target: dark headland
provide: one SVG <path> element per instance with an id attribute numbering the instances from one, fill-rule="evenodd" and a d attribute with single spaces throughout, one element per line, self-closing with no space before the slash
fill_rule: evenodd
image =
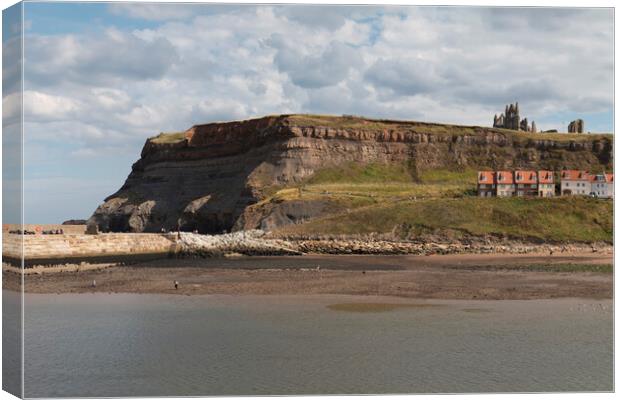
<path id="1" fill-rule="evenodd" d="M 428 291 L 385 287 L 375 293 L 416 297 L 480 298 L 603 297 L 610 296 L 613 206 L 612 201 L 578 196 L 543 198 L 481 198 L 476 195 L 477 170 L 544 170 L 579 169 L 597 173 L 613 170 L 613 134 L 540 133 L 499 128 L 371 119 L 352 116 L 281 115 L 241 121 L 196 125 L 184 132 L 162 133 L 148 139 L 123 186 L 100 205 L 87 222 L 90 231 L 100 234 L 30 235 L 24 235 L 27 266 L 35 268 L 39 264 L 70 264 L 62 275 L 43 277 L 37 269 L 26 289 L 39 292 L 89 291 L 89 280 L 115 277 L 117 283 L 139 275 L 142 285 L 128 281 L 113 288 L 102 283 L 98 291 L 161 292 L 176 275 L 186 282 L 194 275 L 195 286 L 183 286 L 182 292 L 210 293 L 322 293 L 321 287 L 334 293 L 374 294 L 375 277 L 385 282 L 401 279 L 427 280 Z M 381 258 L 370 258 L 352 272 L 349 259 L 329 259 L 330 271 L 316 276 L 288 266 L 265 269 L 265 260 L 237 262 L 244 255 L 295 255 L 314 257 L 321 255 L 402 255 L 421 256 L 455 254 L 433 270 L 418 258 L 400 259 L 401 272 L 376 267 Z M 501 265 L 512 271 L 513 284 L 489 281 L 489 287 L 458 281 L 474 274 L 480 279 L 507 274 Z M 454 270 L 462 253 L 486 254 L 473 269 Z M 525 290 L 530 274 L 536 275 L 559 290 Z M 453 292 L 433 285 L 448 275 L 456 280 L 449 285 L 468 286 L 471 290 Z M 12 247 L 19 253 L 19 243 L 9 243 L 13 235 L 5 235 L 4 255 Z M 518 254 L 535 256 L 526 268 L 513 268 L 523 263 Z M 495 268 L 477 268 L 503 254 Z M 307 257 L 307 270 L 323 265 Z M 233 256 L 231 263 L 246 266 L 232 268 L 224 257 L 215 262 L 220 256 Z M 228 284 L 203 286 L 207 281 L 220 279 Z M 108 268 L 116 261 L 134 265 Z M 300 283 L 320 279 L 313 288 Z M 74 248 L 69 256 L 61 250 L 68 247 Z M 573 283 L 561 276 L 569 272 Z M 246 262 L 264 265 L 257 269 Z"/>

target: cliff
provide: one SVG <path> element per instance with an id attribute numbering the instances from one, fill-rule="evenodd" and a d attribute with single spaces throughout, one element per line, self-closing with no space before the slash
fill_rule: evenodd
<path id="1" fill-rule="evenodd" d="M 426 170 L 467 171 L 484 168 L 542 168 L 546 169 L 581 168 L 594 171 L 612 168 L 612 135 L 538 134 L 494 128 L 461 126 L 405 121 L 374 120 L 355 117 L 341 117 L 302 115 L 281 115 L 242 121 L 197 125 L 184 132 L 160 135 L 147 140 L 141 154 L 124 185 L 97 208 L 89 222 L 97 224 L 102 231 L 155 232 L 162 228 L 190 230 L 212 233 L 240 229 L 276 226 L 322 215 L 329 209 L 330 198 L 286 201 L 271 198 L 272 194 L 284 188 L 298 187 L 322 170 L 362 164 L 391 165 L 405 165 L 414 183 Z"/>

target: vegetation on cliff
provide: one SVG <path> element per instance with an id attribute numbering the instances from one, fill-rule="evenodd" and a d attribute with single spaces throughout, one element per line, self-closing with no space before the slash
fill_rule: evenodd
<path id="1" fill-rule="evenodd" d="M 552 198 L 548 199 L 506 198 L 482 198 L 470 197 L 459 199 L 442 199 L 408 200 L 378 204 L 353 210 L 347 213 L 317 218 L 302 224 L 283 226 L 274 231 L 274 235 L 291 236 L 305 236 L 335 234 L 345 234 L 393 233 L 403 239 L 421 239 L 433 235 L 458 239 L 470 236 L 490 236 L 524 240 L 560 242 L 578 241 L 577 242 L 613 241 L 612 217 L 613 209 L 613 202 L 586 198 Z"/>
<path id="2" fill-rule="evenodd" d="M 196 125 L 186 131 L 159 135 L 148 140 L 124 185 L 95 211 L 91 219 L 103 231 L 159 232 L 162 228 L 217 233 L 233 230 L 261 229 L 302 233 L 345 233 L 392 232 L 398 225 L 402 235 L 414 238 L 417 234 L 468 235 L 501 235 L 540 240 L 610 240 L 612 212 L 608 202 L 588 203 L 589 199 L 523 199 L 491 200 L 475 198 L 476 171 L 480 169 L 586 169 L 596 173 L 613 168 L 613 140 L 611 135 L 528 133 L 497 128 L 372 119 L 351 116 L 279 115 L 244 121 Z M 522 222 L 522 215 L 529 215 L 531 222 Z M 462 212 L 466 217 L 449 217 Z"/>
<path id="3" fill-rule="evenodd" d="M 476 198 L 476 171 L 469 169 L 454 171 L 443 169 L 428 170 L 415 177 L 405 164 L 377 165 L 345 165 L 338 168 L 329 167 L 321 170 L 295 188 L 288 187 L 280 188 L 255 207 L 259 208 L 267 204 L 280 204 L 296 201 L 324 201 L 327 205 L 320 216 L 277 228 L 272 233 L 277 236 L 290 236 L 351 235 L 377 233 L 392 233 L 400 239 L 421 239 L 432 236 L 458 239 L 474 236 L 491 236 L 525 240 L 563 242 L 575 241 L 579 242 L 612 241 L 613 203 L 609 201 L 579 197 L 543 199 L 537 198 Z"/>
<path id="4" fill-rule="evenodd" d="M 586 141 L 595 138 L 608 137 L 608 134 L 587 134 L 589 135 L 570 133 L 548 133 L 540 132 L 536 133 L 497 128 L 436 123 L 366 118 L 359 116 L 337 116 L 304 114 L 282 115 L 290 125 L 297 126 L 317 126 L 340 129 L 383 130 L 414 130 L 421 133 L 452 135 L 460 135 L 475 134 L 483 132 L 499 133 L 519 139 L 541 139 L 563 141 Z"/>
<path id="5" fill-rule="evenodd" d="M 183 141 L 185 138 L 185 132 L 163 133 L 163 132 L 158 135 L 149 139 L 150 142 L 156 144 L 164 144 L 177 143 Z"/>
<path id="6" fill-rule="evenodd" d="M 270 119 L 274 121 L 270 124 L 293 127 L 327 128 L 345 130 L 374 131 L 406 131 L 426 134 L 450 136 L 474 135 L 484 133 L 495 133 L 503 135 L 510 139 L 525 142 L 529 140 L 550 140 L 564 142 L 571 141 L 580 142 L 606 138 L 610 139 L 612 135 L 603 133 L 592 134 L 528 132 L 497 128 L 412 121 L 365 118 L 360 116 L 343 116 L 300 114 L 292 114 L 288 115 L 275 115 L 257 119 Z M 175 132 L 171 133 L 162 133 L 149 139 L 149 141 L 160 144 L 180 142 L 185 139 L 185 132 Z M 235 121 L 221 124 L 242 123 L 247 121 Z"/>

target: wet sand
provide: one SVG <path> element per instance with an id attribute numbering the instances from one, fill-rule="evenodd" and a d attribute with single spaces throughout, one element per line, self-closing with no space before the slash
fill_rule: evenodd
<path id="1" fill-rule="evenodd" d="M 546 255 L 484 254 L 416 256 L 352 256 L 246 257 L 200 259 L 164 259 L 125 266 L 117 266 L 100 269 L 25 275 L 25 291 L 33 293 L 155 293 L 189 295 L 215 294 L 238 295 L 270 295 L 341 294 L 375 296 L 395 296 L 409 298 L 452 299 L 534 299 L 573 297 L 603 299 L 613 297 L 613 273 L 599 271 L 596 266 L 604 267 L 613 263 L 612 254 L 583 253 Z M 15 290 L 19 287 L 19 274 L 4 272 L 4 287 Z M 174 280 L 179 282 L 178 290 L 174 288 Z M 97 287 L 90 287 L 94 279 Z"/>

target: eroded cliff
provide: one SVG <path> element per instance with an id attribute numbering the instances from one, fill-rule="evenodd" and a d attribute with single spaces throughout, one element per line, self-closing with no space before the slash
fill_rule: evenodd
<path id="1" fill-rule="evenodd" d="M 612 135 L 535 134 L 492 128 L 460 126 L 402 121 L 373 120 L 353 117 L 336 117 L 301 115 L 281 115 L 243 121 L 197 125 L 184 132 L 161 135 L 148 139 L 125 184 L 96 209 L 89 222 L 97 224 L 102 231 L 123 231 L 148 232 L 177 229 L 214 233 L 236 229 L 260 227 L 263 220 L 278 221 L 287 219 L 276 214 L 247 216 L 247 207 L 262 201 L 271 188 L 293 186 L 311 177 L 320 169 L 351 163 L 406 163 L 414 178 L 421 172 L 434 169 L 457 170 L 467 168 L 476 169 L 543 168 L 547 169 L 580 168 L 595 170 L 612 168 Z M 321 213 L 322 203 L 309 202 L 295 207 L 287 206 L 291 215 L 300 210 L 311 217 Z M 283 214 L 282 208 L 271 207 L 277 213 Z"/>

